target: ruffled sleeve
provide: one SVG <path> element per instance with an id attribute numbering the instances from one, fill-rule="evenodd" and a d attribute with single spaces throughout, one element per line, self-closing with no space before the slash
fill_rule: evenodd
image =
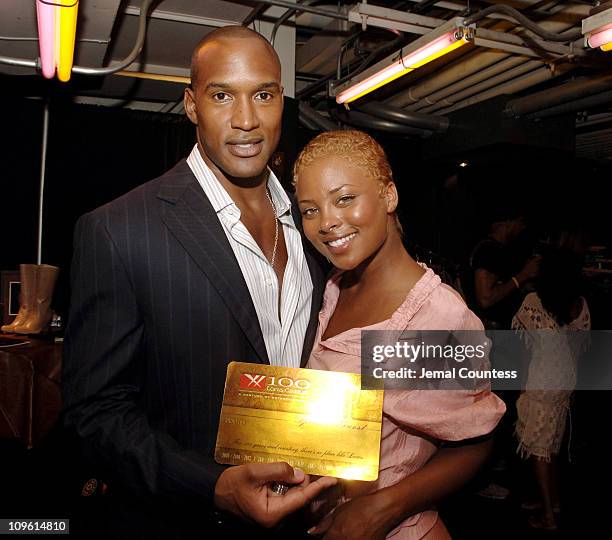
<path id="1" fill-rule="evenodd" d="M 410 391 L 396 390 L 386 391 L 384 413 L 397 424 L 403 425 L 437 439 L 447 441 L 458 441 L 488 434 L 495 428 L 506 410 L 504 402 L 488 389 L 479 391 L 459 390 L 414 390 Z"/>
<path id="2" fill-rule="evenodd" d="M 492 432 L 506 411 L 505 403 L 492 392 L 488 380 L 482 379 L 477 389 L 455 390 L 389 390 L 385 392 L 384 413 L 395 423 L 418 431 L 436 439 L 447 441 L 457 441 L 482 436 Z M 407 329 L 415 327 L 434 329 L 453 329 L 456 337 L 466 344 L 473 344 L 486 336 L 481 321 L 466 306 L 455 291 L 442 285 L 428 294 L 427 302 L 420 313 L 427 314 L 427 318 L 421 317 L 415 325 L 415 319 L 410 320 Z M 475 369 L 490 369 L 488 357 Z M 481 337 L 476 331 L 483 331 Z"/>

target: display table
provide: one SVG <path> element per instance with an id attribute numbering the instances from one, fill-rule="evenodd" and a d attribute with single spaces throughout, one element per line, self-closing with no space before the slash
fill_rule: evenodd
<path id="1" fill-rule="evenodd" d="M 57 421 L 61 407 L 61 395 L 60 384 L 62 344 L 51 341 L 30 339 L 25 343 L 19 343 L 16 339 L 1 335 L 6 338 L 0 346 L 0 438 L 18 438 L 27 448 L 31 448 L 41 441 Z M 11 343 L 11 339 L 15 339 L 15 344 Z"/>

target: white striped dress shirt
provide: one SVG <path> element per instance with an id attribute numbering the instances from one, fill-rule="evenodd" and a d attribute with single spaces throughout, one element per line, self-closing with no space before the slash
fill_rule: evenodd
<path id="1" fill-rule="evenodd" d="M 288 257 L 281 290 L 280 319 L 278 306 L 279 286 L 275 271 L 246 227 L 240 220 L 240 210 L 203 159 L 196 144 L 188 158 L 187 162 L 217 214 L 241 269 L 255 308 L 271 364 L 299 368 L 304 339 L 310 316 L 313 285 L 305 258 L 300 234 L 292 218 L 290 200 L 273 172 L 269 171 L 268 186 L 284 235 Z"/>

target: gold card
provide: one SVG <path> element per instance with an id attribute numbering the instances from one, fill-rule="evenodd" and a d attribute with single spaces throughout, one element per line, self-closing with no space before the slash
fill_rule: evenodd
<path id="1" fill-rule="evenodd" d="M 383 390 L 361 390 L 361 376 L 356 374 L 235 362 L 231 362 L 228 367 L 214 460 L 223 464 L 267 463 L 285 461 L 309 474 L 330 476 L 359 480 L 376 480 L 378 476 L 383 402 Z"/>

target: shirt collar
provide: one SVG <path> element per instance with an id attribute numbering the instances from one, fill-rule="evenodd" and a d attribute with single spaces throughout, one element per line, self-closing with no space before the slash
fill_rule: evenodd
<path id="1" fill-rule="evenodd" d="M 239 216 L 239 210 L 231 197 L 208 166 L 202 157 L 196 143 L 187 159 L 188 164 L 211 203 L 215 212 L 219 213 L 229 206 L 235 206 Z M 286 215 L 290 215 L 291 205 L 289 198 L 275 174 L 268 167 L 268 187 L 277 213 L 277 217 L 280 218 Z M 293 220 L 288 220 L 290 221 L 293 226 Z"/>

